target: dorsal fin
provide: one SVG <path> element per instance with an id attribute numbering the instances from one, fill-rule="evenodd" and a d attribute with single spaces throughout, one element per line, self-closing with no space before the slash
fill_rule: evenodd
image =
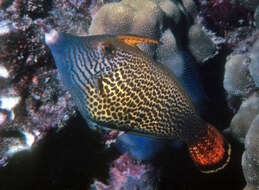
<path id="1" fill-rule="evenodd" d="M 149 43 L 154 44 L 158 44 L 160 43 L 156 40 L 144 37 L 132 35 L 118 35 L 117 38 L 130 46 L 134 47 L 138 47 L 135 45 L 142 43 Z"/>

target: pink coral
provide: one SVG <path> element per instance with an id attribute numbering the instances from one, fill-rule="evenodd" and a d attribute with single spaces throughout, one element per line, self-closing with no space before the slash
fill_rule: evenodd
<path id="1" fill-rule="evenodd" d="M 111 167 L 110 172 L 112 176 L 113 180 L 112 186 L 116 187 L 117 185 L 117 189 L 120 189 L 127 180 L 127 177 L 130 176 L 134 177 L 138 179 L 146 172 L 145 170 L 145 166 L 142 164 L 138 165 L 134 164 L 134 163 L 133 159 L 128 156 L 127 154 L 124 154 L 121 156 L 115 161 L 114 162 Z"/>
<path id="2" fill-rule="evenodd" d="M 110 176 L 110 181 L 109 185 L 107 185 L 97 180 L 95 180 L 93 186 L 98 190 L 117 190 L 128 189 L 129 185 L 131 188 L 129 189 L 139 189 L 137 188 L 144 186 L 148 188 L 146 189 L 150 188 L 149 186 L 144 183 L 152 184 L 152 179 L 154 179 L 148 175 L 152 173 L 153 169 L 150 164 L 138 163 L 128 156 L 128 154 L 123 154 L 116 160 L 111 164 L 110 171 L 109 171 L 111 178 Z"/>

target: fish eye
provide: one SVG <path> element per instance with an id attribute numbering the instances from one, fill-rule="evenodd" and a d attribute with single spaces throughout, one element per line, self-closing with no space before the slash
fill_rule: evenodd
<path id="1" fill-rule="evenodd" d="M 106 44 L 101 44 L 101 48 L 100 48 L 102 53 L 105 55 L 110 56 L 114 54 L 115 54 L 115 48 L 110 44 L 104 43 Z"/>

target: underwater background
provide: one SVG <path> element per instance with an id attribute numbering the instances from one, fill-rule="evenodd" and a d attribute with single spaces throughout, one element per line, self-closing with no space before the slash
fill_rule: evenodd
<path id="1" fill-rule="evenodd" d="M 258 94 L 259 80 L 259 59 L 258 55 L 259 45 L 258 35 L 259 21 L 259 1 L 252 0 L 116 0 L 0 0 L 0 189 L 54 189 L 129 190 L 178 189 L 182 190 L 209 189 L 243 189 L 250 190 L 259 188 L 259 98 Z M 44 35 L 53 30 L 83 36 L 102 34 L 134 34 L 158 40 L 160 45 L 142 45 L 138 47 L 158 62 L 165 64 L 178 77 L 203 119 L 212 124 L 224 134 L 232 146 L 231 162 L 221 171 L 211 174 L 202 174 L 193 164 L 184 145 L 178 142 L 172 143 L 155 139 L 125 134 L 120 134 L 116 131 L 88 127 L 83 117 L 78 111 L 69 92 L 59 79 L 55 63 L 50 51 L 45 42 Z"/>

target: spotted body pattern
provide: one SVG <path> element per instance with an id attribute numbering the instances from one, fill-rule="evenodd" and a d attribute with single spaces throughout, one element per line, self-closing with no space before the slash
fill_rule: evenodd
<path id="1" fill-rule="evenodd" d="M 129 132 L 153 137 L 175 139 L 185 142 L 189 147 L 190 153 L 195 163 L 203 167 L 206 171 L 210 171 L 209 165 L 217 165 L 219 162 L 229 160 L 228 144 L 224 141 L 222 136 L 215 128 L 207 127 L 206 123 L 199 117 L 190 99 L 174 75 L 168 71 L 168 69 L 155 62 L 136 47 L 136 43 L 158 43 L 153 40 L 136 36 L 115 36 L 105 35 L 85 37 L 79 37 L 55 32 L 47 37 L 46 41 L 52 52 L 59 72 L 64 83 L 72 95 L 80 111 L 87 121 L 93 123 L 103 126 Z M 218 152 L 213 152 L 214 145 L 219 147 L 215 147 Z M 210 159 L 204 154 L 209 152 Z M 219 144 L 217 138 L 222 138 Z"/>
<path id="2" fill-rule="evenodd" d="M 129 53 L 118 49 L 112 54 L 112 52 L 102 52 L 105 51 L 112 51 L 112 47 L 100 47 L 103 48 L 111 48 L 111 50 L 103 50 L 99 53 L 111 53 L 112 55 L 108 55 L 110 59 L 102 59 L 100 54 L 88 55 L 86 49 L 84 42 L 82 45 L 69 49 L 67 55 L 67 64 L 75 63 L 70 68 L 74 71 L 71 76 L 73 81 L 78 85 L 85 96 L 86 108 L 89 112 L 89 119 L 101 125 L 115 128 L 126 131 L 143 133 L 158 137 L 175 138 L 182 141 L 186 135 L 186 139 L 190 139 L 189 133 L 194 134 L 191 130 L 196 130 L 194 126 L 201 126 L 201 121 L 196 114 L 194 108 L 189 99 L 178 84 L 177 80 L 168 74 L 164 74 L 154 61 L 145 56 L 138 56 L 139 50 L 131 48 L 133 50 Z M 88 62 L 93 64 L 89 68 L 86 66 Z M 189 126 L 190 129 L 186 130 L 184 129 Z M 101 69 L 106 67 L 106 70 Z"/>

